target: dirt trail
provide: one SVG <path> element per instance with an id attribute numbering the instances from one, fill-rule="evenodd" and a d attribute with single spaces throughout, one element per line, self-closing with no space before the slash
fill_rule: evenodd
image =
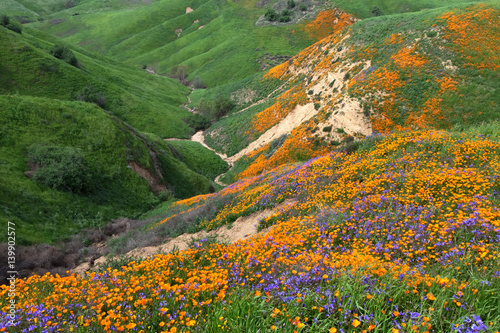
<path id="1" fill-rule="evenodd" d="M 240 159 L 240 158 L 254 150 L 259 148 L 284 134 L 289 134 L 292 130 L 318 113 L 318 112 L 314 107 L 314 103 L 309 103 L 305 105 L 298 105 L 284 118 L 277 124 L 268 130 L 256 140 L 250 143 L 247 147 L 236 154 L 227 159 L 233 163 Z"/>
<path id="2" fill-rule="evenodd" d="M 198 131 L 189 139 L 167 138 L 162 140 L 167 141 L 192 141 L 200 143 L 201 145 L 215 153 L 225 161 L 227 162 L 230 168 L 233 166 L 233 162 L 228 158 L 226 154 L 220 153 L 208 146 L 205 142 L 204 138 L 203 131 Z M 187 96 L 186 94 L 187 99 L 187 103 L 181 105 L 182 108 L 192 113 L 196 113 L 195 109 L 189 108 L 188 105 L 192 103 L 189 95 L 195 90 L 191 87 L 191 91 Z M 220 181 L 220 177 L 222 177 L 226 172 L 217 176 L 214 180 L 214 182 L 221 186 L 226 186 L 229 184 L 225 184 Z"/>
<path id="3" fill-rule="evenodd" d="M 257 105 L 259 105 L 265 102 L 275 93 L 283 88 L 286 84 L 287 83 L 283 83 L 281 86 L 274 90 L 264 98 L 254 103 L 249 106 L 242 109 L 230 115 L 237 114 L 238 114 L 247 110 Z M 227 117 L 226 115 L 225 117 Z"/>

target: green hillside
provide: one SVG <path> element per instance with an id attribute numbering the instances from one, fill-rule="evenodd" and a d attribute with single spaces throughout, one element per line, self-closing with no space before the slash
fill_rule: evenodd
<path id="1" fill-rule="evenodd" d="M 0 144 L 2 169 L 0 175 L 2 194 L 0 198 L 0 220 L 15 222 L 20 231 L 18 240 L 20 244 L 57 242 L 85 228 L 101 226 L 113 218 L 124 216 L 138 216 L 165 199 L 182 198 L 213 191 L 212 179 L 227 168 L 227 164 L 209 150 L 180 141 L 175 151 L 162 142 L 161 137 L 187 137 L 194 132 L 183 119 L 191 114 L 178 106 L 186 101 L 187 88 L 168 78 L 152 75 L 82 49 L 68 47 L 77 59 L 76 67 L 51 55 L 57 39 L 42 32 L 24 27 L 21 35 L 0 26 Z M 43 170 L 55 170 L 56 173 L 36 173 L 39 166 Z M 153 132 L 147 136 L 141 134 L 140 130 Z M 192 160 L 191 151 L 196 152 L 196 160 Z M 55 160 L 59 161 L 57 165 L 50 164 Z"/>
<path id="2" fill-rule="evenodd" d="M 111 56 L 115 59 L 137 66 L 147 66 L 161 74 L 168 74 L 172 67 L 178 65 L 187 65 L 190 80 L 199 75 L 209 87 L 241 79 L 261 70 L 260 61 L 268 53 L 272 56 L 281 55 L 292 56 L 314 41 L 293 25 L 254 25 L 266 11 L 266 6 L 257 6 L 258 1 L 254 0 L 237 2 L 221 0 L 199 1 L 163 0 L 149 3 L 129 1 L 125 2 L 111 1 L 104 5 L 99 1 L 86 0 L 80 2 L 73 8 L 52 14 L 33 26 L 60 37 L 70 43 Z M 309 5 L 305 12 L 296 12 L 296 19 L 307 15 L 311 17 L 318 7 L 314 9 L 311 1 L 306 1 Z M 282 1 L 281 6 L 286 6 L 286 1 Z M 186 13 L 188 7 L 194 11 Z"/>
<path id="3" fill-rule="evenodd" d="M 182 120 L 190 114 L 179 106 L 186 101 L 187 88 L 170 79 L 149 74 L 137 69 L 64 43 L 54 37 L 33 29 L 24 27 L 22 35 L 13 32 L 0 26 L 0 72 L 0 94 L 16 94 L 54 98 L 62 100 L 76 100 L 89 89 L 104 99 L 103 107 L 139 130 L 154 133 L 162 137 L 188 138 L 194 131 Z M 77 68 L 49 54 L 55 45 L 65 45 L 75 54 L 78 63 Z"/>
<path id="4" fill-rule="evenodd" d="M 0 219 L 15 222 L 19 229 L 19 243 L 57 241 L 85 227 L 98 227 L 113 217 L 138 215 L 160 201 L 152 192 L 180 198 L 208 192 L 212 189 L 208 179 L 192 171 L 170 153 L 161 150 L 140 134 L 116 118 L 105 113 L 99 108 L 88 103 L 63 101 L 25 96 L 5 96 L 0 96 L 0 145 L 2 169 L 0 174 L 2 194 L 0 201 Z M 53 181 L 47 184 L 28 177 L 24 174 L 32 169 L 36 173 L 38 161 L 30 156 L 29 151 L 34 147 L 55 146 L 65 159 L 69 157 L 66 147 L 75 150 L 87 161 L 84 169 L 78 169 L 78 175 L 88 177 L 79 181 L 83 186 L 75 187 L 73 178 L 61 180 L 65 185 L 61 188 L 52 188 Z M 57 170 L 61 174 L 73 167 L 73 161 L 63 160 Z M 149 183 L 135 172 L 137 168 L 149 177 Z"/>

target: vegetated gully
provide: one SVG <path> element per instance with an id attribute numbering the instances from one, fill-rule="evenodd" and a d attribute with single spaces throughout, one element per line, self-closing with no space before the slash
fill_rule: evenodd
<path id="1" fill-rule="evenodd" d="M 220 180 L 226 173 L 230 171 L 234 164 L 242 155 L 247 153 L 255 148 L 249 149 L 249 147 L 232 156 L 228 157 L 226 154 L 220 153 L 215 150 L 207 145 L 204 139 L 203 131 L 199 131 L 192 135 L 189 141 L 193 141 L 202 144 L 206 148 L 212 151 L 222 158 L 222 159 L 228 163 L 229 167 L 228 171 L 220 174 L 214 179 L 214 182 L 222 186 L 226 186 L 229 184 L 222 183 Z M 235 113 L 240 113 L 246 111 L 252 107 L 263 103 L 269 99 L 273 95 L 278 91 L 282 89 L 285 85 L 284 83 L 265 97 L 238 111 Z M 196 113 L 196 110 L 189 108 L 188 105 L 191 104 L 191 100 L 189 96 L 195 89 L 191 88 L 191 92 L 187 95 L 187 103 L 183 104 L 181 107 L 188 111 L 192 113 Z M 168 138 L 170 139 L 163 139 L 166 141 L 174 141 L 187 140 L 185 139 Z"/>
<path id="2" fill-rule="evenodd" d="M 229 164 L 229 170 L 225 172 L 218 175 L 214 180 L 214 182 L 221 186 L 226 186 L 229 184 L 222 183 L 219 179 L 223 176 L 233 167 L 234 163 L 234 158 L 229 157 L 225 154 L 218 152 L 206 144 L 204 138 L 203 131 L 201 130 L 192 135 L 188 141 L 192 141 L 197 142 L 204 146 L 206 148 L 214 152 L 225 161 Z M 188 111 L 192 113 L 197 113 L 194 109 L 189 108 L 188 106 L 191 102 L 189 95 L 195 90 L 191 87 L 191 91 L 187 96 L 186 94 L 187 99 L 187 103 L 183 104 L 181 107 Z M 169 139 L 163 139 L 166 141 L 185 141 L 186 139 L 167 138 Z"/>

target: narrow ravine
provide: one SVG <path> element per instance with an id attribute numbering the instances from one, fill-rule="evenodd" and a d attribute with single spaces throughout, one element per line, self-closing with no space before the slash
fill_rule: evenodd
<path id="1" fill-rule="evenodd" d="M 224 187 L 228 185 L 220 181 L 220 178 L 226 174 L 232 168 L 234 164 L 234 160 L 229 157 L 225 154 L 220 153 L 215 150 L 206 144 L 203 133 L 203 131 L 199 131 L 192 135 L 190 139 L 186 139 L 168 138 L 163 141 L 192 141 L 200 143 L 204 147 L 218 155 L 222 159 L 228 163 L 229 167 L 228 171 L 222 173 L 215 177 L 214 182 L 219 185 Z M 192 113 L 197 113 L 194 109 L 189 108 L 188 106 L 191 102 L 190 95 L 195 89 L 191 87 L 191 91 L 187 96 L 186 94 L 187 99 L 187 103 L 181 105 L 182 108 Z"/>

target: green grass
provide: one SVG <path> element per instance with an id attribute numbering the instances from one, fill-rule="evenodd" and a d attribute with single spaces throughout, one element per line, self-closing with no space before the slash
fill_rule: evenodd
<path id="1" fill-rule="evenodd" d="M 183 162 L 192 170 L 207 177 L 208 178 L 213 180 L 218 175 L 228 170 L 228 166 L 226 162 L 221 159 L 218 155 L 205 148 L 198 142 L 186 141 L 170 141 L 165 144 L 167 144 L 174 156 L 176 156 L 179 160 Z"/>
<path id="2" fill-rule="evenodd" d="M 49 55 L 48 52 L 58 40 L 44 33 L 24 27 L 22 36 L 0 27 L 0 83 L 0 94 L 18 94 L 67 100 L 75 100 L 78 92 L 90 85 L 107 97 L 105 108 L 140 130 L 154 133 L 162 137 L 188 138 L 193 132 L 182 119 L 189 113 L 178 106 L 186 102 L 187 88 L 170 79 L 149 74 L 143 71 L 75 47 L 69 46 L 79 61 L 79 69 Z"/>

